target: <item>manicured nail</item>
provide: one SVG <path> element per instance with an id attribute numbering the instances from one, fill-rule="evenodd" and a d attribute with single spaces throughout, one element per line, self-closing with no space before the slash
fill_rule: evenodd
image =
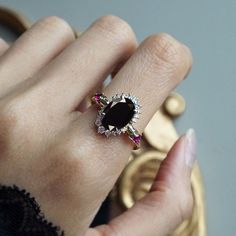
<path id="1" fill-rule="evenodd" d="M 185 141 L 185 159 L 186 165 L 192 168 L 196 160 L 196 135 L 194 129 L 190 129 L 186 132 Z"/>

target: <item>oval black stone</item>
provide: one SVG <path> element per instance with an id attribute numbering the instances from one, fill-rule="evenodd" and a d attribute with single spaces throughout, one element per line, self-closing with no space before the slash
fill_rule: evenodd
<path id="1" fill-rule="evenodd" d="M 105 128 L 106 129 L 111 131 L 116 129 L 115 128 L 121 129 L 122 128 L 130 122 L 135 113 L 134 108 L 135 110 L 135 107 L 133 103 L 130 99 L 126 98 L 120 101 L 116 102 L 113 102 L 115 101 L 110 102 L 104 110 L 105 115 L 104 116 L 102 120 L 102 124 Z"/>

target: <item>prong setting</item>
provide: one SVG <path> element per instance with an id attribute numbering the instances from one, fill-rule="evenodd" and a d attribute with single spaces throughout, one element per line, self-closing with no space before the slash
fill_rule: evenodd
<path id="1" fill-rule="evenodd" d="M 139 118 L 140 113 L 141 115 L 139 100 L 134 96 L 129 95 L 131 94 L 117 94 L 113 96 L 112 97 L 110 101 L 103 93 L 99 94 L 95 94 L 93 98 L 92 97 L 92 101 L 99 105 L 100 109 L 99 108 L 98 114 L 95 121 L 95 125 L 97 126 L 97 132 L 101 134 L 104 134 L 106 137 L 115 136 L 119 135 L 123 133 L 127 133 L 134 143 L 138 146 L 141 140 L 141 135 L 133 128 L 132 124 L 136 122 Z M 128 122 L 125 126 L 119 128 L 115 126 L 111 125 L 112 126 L 106 124 L 106 128 L 103 124 L 103 120 L 106 115 L 107 110 L 105 109 L 110 109 L 114 106 L 119 103 L 126 103 L 128 100 L 131 105 L 133 114 L 132 115 L 132 116 Z M 110 108 L 107 108 L 109 105 L 110 104 Z"/>

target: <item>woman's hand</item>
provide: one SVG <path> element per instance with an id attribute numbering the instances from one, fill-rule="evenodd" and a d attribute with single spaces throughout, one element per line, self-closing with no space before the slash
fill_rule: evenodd
<path id="1" fill-rule="evenodd" d="M 127 23 L 115 16 L 106 16 L 99 19 L 88 28 L 78 39 L 74 38 L 73 31 L 65 21 L 57 17 L 49 17 L 38 22 L 24 34 L 9 48 L 4 41 L 0 42 L 1 57 L 0 64 L 0 185 L 15 185 L 28 191 L 36 199 L 48 221 L 60 226 L 64 231 L 66 236 L 144 236 L 159 236 L 166 235 L 191 214 L 192 198 L 190 183 L 190 176 L 195 157 L 195 138 L 192 130 L 178 140 L 163 163 L 149 194 L 132 208 L 105 226 L 89 229 L 89 226 L 101 204 L 113 186 L 125 165 L 134 144 L 125 136 L 107 138 L 97 133 L 94 124 L 97 112 L 93 105 L 86 109 L 82 105 L 84 98 L 101 85 L 102 81 L 112 72 L 117 72 L 111 83 L 105 88 L 104 93 L 109 97 L 117 93 L 129 93 L 138 97 L 142 106 L 142 114 L 135 127 L 142 132 L 151 118 L 171 91 L 184 79 L 191 67 L 191 54 L 188 48 L 165 33 L 150 36 L 142 42 L 138 49 L 134 33 Z"/>

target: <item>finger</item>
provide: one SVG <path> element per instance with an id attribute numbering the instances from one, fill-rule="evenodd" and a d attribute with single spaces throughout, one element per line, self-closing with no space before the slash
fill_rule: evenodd
<path id="1" fill-rule="evenodd" d="M 12 88 L 17 84 L 33 75 L 66 47 L 70 43 L 73 41 L 74 37 L 73 31 L 69 25 L 63 20 L 57 17 L 48 17 L 39 21 L 35 24 L 18 39 L 5 54 L 1 57 L 0 62 L 1 79 L 0 82 L 0 93 L 1 95 L 5 94 Z"/>
<path id="2" fill-rule="evenodd" d="M 1 56 L 6 52 L 9 47 L 8 43 L 4 40 L 5 39 L 0 38 L 0 56 Z"/>
<path id="3" fill-rule="evenodd" d="M 137 203 L 129 210 L 120 216 L 111 221 L 109 225 L 105 226 L 101 226 L 94 230 L 89 231 L 86 236 L 110 235 L 149 236 L 154 236 L 158 235 L 161 236 L 168 235 L 184 220 L 191 216 L 193 201 L 190 178 L 193 165 L 196 158 L 196 140 L 194 131 L 191 129 L 177 141 L 162 164 L 149 194 Z"/>
<path id="4" fill-rule="evenodd" d="M 91 105 L 91 96 L 98 91 L 102 91 L 104 86 L 106 85 L 103 82 L 101 85 L 96 87 L 87 97 L 82 100 L 82 102 L 81 102 L 76 110 L 80 111 L 81 112 L 85 112 Z M 114 78 L 114 77 L 123 66 L 126 62 L 128 59 L 129 58 L 125 58 L 124 61 L 123 61 L 116 65 L 114 69 L 111 73 L 111 75 L 110 79 Z"/>
<path id="5" fill-rule="evenodd" d="M 104 86 L 105 86 L 103 82 L 101 85 L 102 86 L 98 86 L 81 102 L 76 110 L 80 111 L 81 112 L 85 112 L 91 105 L 91 96 L 98 91 L 102 91 Z M 123 61 L 116 65 L 112 72 L 111 71 L 111 75 L 110 79 L 114 78 L 115 76 L 118 72 L 124 65 L 127 62 L 128 58 L 125 58 Z"/>
<path id="6" fill-rule="evenodd" d="M 105 94 L 110 97 L 117 93 L 119 94 L 123 93 L 127 94 L 128 93 L 137 97 L 142 105 L 142 114 L 141 119 L 135 126 L 141 131 L 142 131 L 152 116 L 160 106 L 171 91 L 180 83 L 187 73 L 191 66 L 192 61 L 191 58 L 191 54 L 188 48 L 169 35 L 165 34 L 160 34 L 151 36 L 145 40 L 135 54 L 117 74 L 110 85 L 106 89 Z"/>
<path id="7" fill-rule="evenodd" d="M 102 82 L 119 62 L 124 60 L 132 54 L 136 47 L 136 40 L 133 32 L 126 22 L 115 16 L 104 16 L 91 25 L 84 33 L 49 65 L 43 73 L 38 75 L 41 79 L 41 82 L 34 88 L 50 96 L 50 111 L 52 108 L 56 112 L 70 112 L 75 110 L 80 102 L 97 86 L 99 86 Z M 39 99 L 37 97 L 32 99 Z"/>
<path id="8" fill-rule="evenodd" d="M 185 76 L 191 65 L 191 55 L 188 49 L 170 36 L 163 34 L 150 37 L 142 43 L 135 53 L 131 57 L 118 73 L 105 90 L 105 94 L 110 98 L 113 94 L 129 93 L 139 98 L 142 108 L 142 113 L 138 122 L 134 125 L 141 133 L 153 115 L 158 109 L 170 92 Z M 92 107 L 88 111 L 82 114 L 78 120 L 78 122 L 74 122 L 71 129 L 70 138 L 76 140 L 80 143 L 85 139 L 91 147 L 91 153 L 95 148 L 97 151 L 97 155 L 90 158 L 89 161 L 96 162 L 97 169 L 96 173 L 105 176 L 113 176 L 110 179 L 111 186 L 122 170 L 133 146 L 132 142 L 125 135 L 118 137 L 112 137 L 107 139 L 104 135 L 97 134 L 94 124 L 96 117 L 96 109 Z M 85 153 L 78 153 L 78 156 L 85 156 Z M 78 148 L 77 152 L 81 151 Z"/>

